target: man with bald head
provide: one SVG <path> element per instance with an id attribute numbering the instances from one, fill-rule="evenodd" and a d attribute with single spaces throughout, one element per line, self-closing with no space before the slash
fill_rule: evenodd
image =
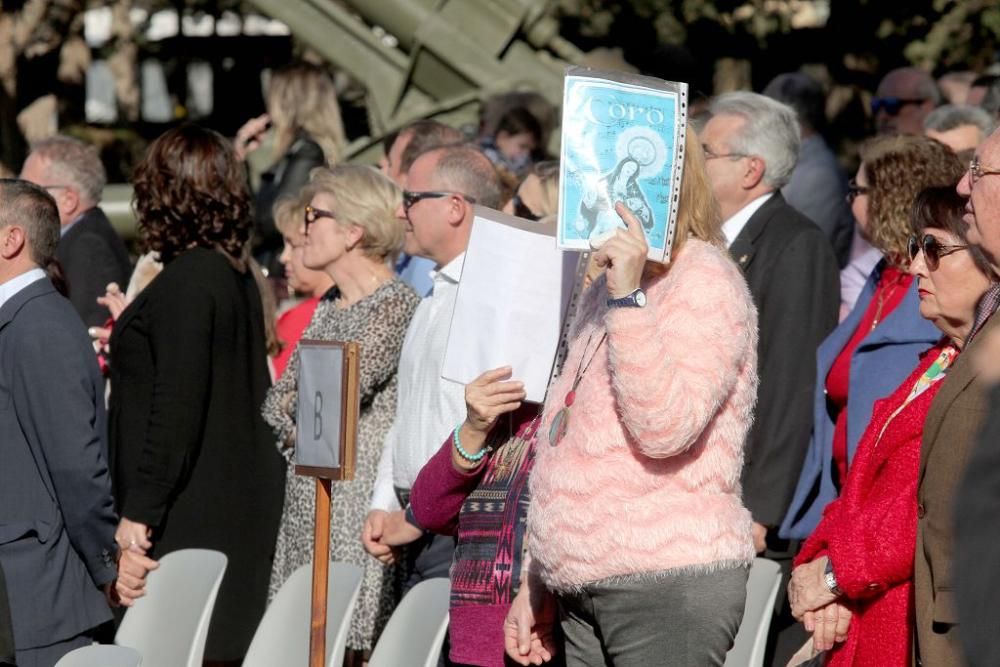
<path id="1" fill-rule="evenodd" d="M 420 303 L 411 321 L 401 351 L 398 375 L 396 419 L 385 440 L 369 514 L 365 522 L 363 541 L 368 552 L 382 560 L 392 560 L 392 550 L 380 542 L 387 513 L 406 508 L 410 489 L 423 465 L 430 459 L 455 425 L 465 418 L 464 385 L 441 378 L 448 335 L 474 215 L 475 203 L 497 210 L 501 204 L 501 186 L 495 167 L 481 151 L 466 144 L 428 150 L 416 158 L 406 175 L 407 188 L 396 214 L 406 231 L 404 252 L 431 260 L 435 266 L 432 294 Z M 428 535 L 407 547 L 408 574 L 404 591 L 427 578 L 448 576 L 454 543 L 450 537 Z"/>
<path id="2" fill-rule="evenodd" d="M 877 133 L 882 134 L 907 134 L 918 135 L 924 133 L 924 120 L 939 103 L 941 96 L 934 79 L 925 71 L 912 67 L 905 67 L 892 70 L 883 77 L 871 102 L 872 113 L 875 118 Z"/>

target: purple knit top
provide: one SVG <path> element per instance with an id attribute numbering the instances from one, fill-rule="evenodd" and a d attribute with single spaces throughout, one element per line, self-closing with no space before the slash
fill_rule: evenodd
<path id="1" fill-rule="evenodd" d="M 520 584 L 521 565 L 526 549 L 524 541 L 529 500 L 528 477 L 535 458 L 534 421 L 539 409 L 536 405 L 526 405 L 511 415 L 515 436 L 506 440 L 478 467 L 469 471 L 458 470 L 452 460 L 452 440 L 450 436 L 422 469 L 411 490 L 410 503 L 413 515 L 424 529 L 441 534 L 457 535 L 457 545 L 451 573 L 450 634 L 451 644 L 450 657 L 453 662 L 484 667 L 504 667 L 503 621 Z"/>

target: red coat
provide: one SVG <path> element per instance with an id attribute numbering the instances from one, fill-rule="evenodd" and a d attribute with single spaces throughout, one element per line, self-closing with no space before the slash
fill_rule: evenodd
<path id="1" fill-rule="evenodd" d="M 871 421 L 861 439 L 840 498 L 828 505 L 821 521 L 795 560 L 795 566 L 829 555 L 839 587 L 845 592 L 841 602 L 851 608 L 854 614 L 846 641 L 833 649 L 828 666 L 909 667 L 911 659 L 911 638 L 913 627 L 912 585 L 917 516 L 916 493 L 923 425 L 933 397 L 943 382 L 935 382 L 891 421 L 879 441 L 879 436 L 890 415 L 905 401 L 917 379 L 937 358 L 942 348 L 934 347 L 923 356 L 917 368 L 890 396 L 875 402 Z"/>

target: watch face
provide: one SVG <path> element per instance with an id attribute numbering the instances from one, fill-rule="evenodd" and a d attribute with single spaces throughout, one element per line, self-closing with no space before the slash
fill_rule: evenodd
<path id="1" fill-rule="evenodd" d="M 646 303 L 646 297 L 645 293 L 640 289 L 635 295 L 635 300 L 636 304 L 640 307 L 645 307 Z"/>

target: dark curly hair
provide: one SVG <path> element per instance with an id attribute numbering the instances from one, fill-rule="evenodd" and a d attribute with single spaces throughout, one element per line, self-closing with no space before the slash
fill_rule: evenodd
<path id="1" fill-rule="evenodd" d="M 163 262 L 167 263 L 187 249 L 197 247 L 221 250 L 237 262 L 243 258 L 252 227 L 250 196 L 244 172 L 230 142 L 216 132 L 193 124 L 186 124 L 167 131 L 151 144 L 133 175 L 133 204 L 142 238 L 148 248 L 159 252 Z"/>

